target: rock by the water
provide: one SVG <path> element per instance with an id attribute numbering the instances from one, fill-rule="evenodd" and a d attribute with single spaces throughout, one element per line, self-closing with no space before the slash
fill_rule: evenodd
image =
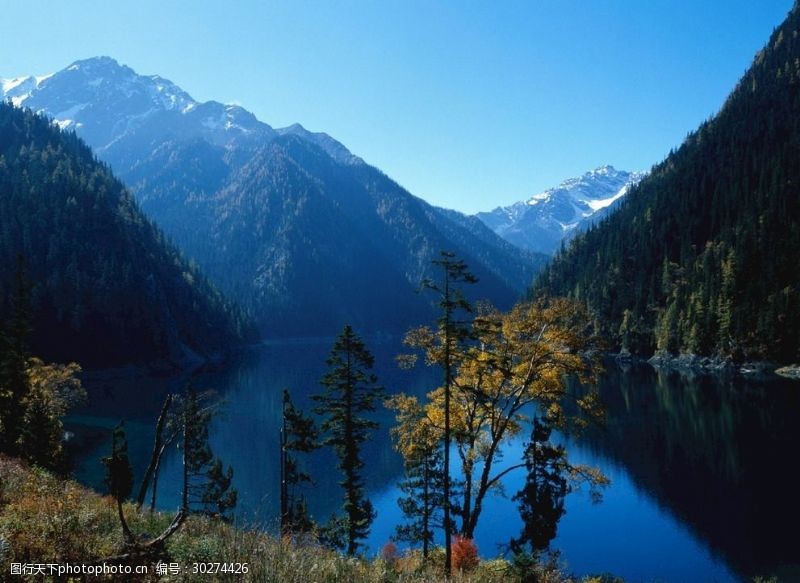
<path id="1" fill-rule="evenodd" d="M 615 357 L 615 359 L 619 362 L 629 363 L 633 360 L 633 356 L 628 349 L 623 347 Z"/>
<path id="2" fill-rule="evenodd" d="M 676 355 L 663 351 L 658 351 L 648 361 L 652 366 L 656 367 L 673 368 L 677 369 L 716 372 L 730 372 L 735 368 L 731 359 L 718 356 L 710 357 L 697 355 L 689 353 L 683 353 Z"/>
<path id="3" fill-rule="evenodd" d="M 800 380 L 800 365 L 796 364 L 782 367 L 775 370 L 775 373 L 781 376 L 792 379 Z"/>

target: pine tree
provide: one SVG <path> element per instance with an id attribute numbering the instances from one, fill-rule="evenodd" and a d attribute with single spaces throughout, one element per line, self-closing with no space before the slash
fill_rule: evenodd
<path id="1" fill-rule="evenodd" d="M 318 438 L 318 433 L 313 420 L 293 405 L 289 392 L 284 389 L 281 435 L 281 532 L 286 533 L 297 533 L 308 532 L 314 526 L 308 514 L 304 498 L 296 498 L 295 489 L 304 483 L 312 483 L 311 476 L 302 470 L 293 453 L 309 453 L 319 447 Z"/>
<path id="2" fill-rule="evenodd" d="M 469 271 L 465 261 L 456 258 L 454 253 L 447 251 L 441 251 L 439 259 L 433 261 L 434 266 L 441 271 L 441 278 L 437 280 L 425 280 L 422 286 L 437 293 L 440 312 L 436 333 L 427 328 L 412 329 L 406 336 L 405 343 L 413 348 L 425 350 L 427 362 L 436 364 L 442 368 L 444 375 L 444 413 L 442 439 L 443 457 L 443 523 L 445 543 L 445 571 L 449 576 L 452 560 L 452 539 L 450 453 L 452 438 L 451 415 L 451 403 L 453 380 L 464 346 L 470 337 L 470 321 L 461 319 L 463 314 L 470 314 L 473 309 L 460 288 L 460 284 L 472 284 L 478 281 Z"/>
<path id="3" fill-rule="evenodd" d="M 131 544 L 134 539 L 124 515 L 123 508 L 123 502 L 130 496 L 133 485 L 133 472 L 128 455 L 128 446 L 123 424 L 122 422 L 114 428 L 112 436 L 112 451 L 109 457 L 103 458 L 102 462 L 106 467 L 106 484 L 112 497 L 116 500 L 119 518 L 126 543 Z"/>
<path id="4" fill-rule="evenodd" d="M 62 446 L 61 448 L 62 430 L 60 420 L 52 417 L 50 408 L 45 395 L 37 396 L 26 407 L 23 424 L 18 443 L 18 454 L 32 464 L 49 469 L 55 469 L 63 467 Z"/>
<path id="5" fill-rule="evenodd" d="M 322 444 L 333 447 L 339 459 L 338 467 L 345 475 L 340 483 L 344 490 L 344 518 L 335 522 L 344 525 L 344 547 L 349 555 L 354 555 L 360 545 L 358 541 L 368 536 L 370 526 L 376 515 L 371 502 L 365 497 L 362 470 L 365 464 L 361 458 L 361 447 L 379 424 L 363 415 L 374 411 L 383 394 L 383 390 L 377 383 L 377 378 L 371 371 L 375 360 L 362 340 L 357 336 L 348 324 L 336 339 L 327 362 L 329 369 L 320 382 L 325 388 L 323 393 L 313 397 L 319 404 L 313 411 L 325 417 L 320 429 L 326 434 Z"/>
<path id="6" fill-rule="evenodd" d="M 398 526 L 396 532 L 396 539 L 413 545 L 422 544 L 423 559 L 427 559 L 434 537 L 434 528 L 442 528 L 442 511 L 444 504 L 444 482 L 443 459 L 441 447 L 441 431 L 434 426 L 426 416 L 424 408 L 416 398 L 400 394 L 393 397 L 386 404 L 396 411 L 397 426 L 392 429 L 397 451 L 403 456 L 405 478 L 398 484 L 404 496 L 398 500 L 398 504 L 406 519 L 405 523 Z"/>
<path id="7" fill-rule="evenodd" d="M 230 467 L 224 469 L 221 460 L 213 455 L 209 442 L 209 427 L 213 414 L 213 408 L 204 405 L 199 396 L 190 385 L 185 392 L 182 412 L 184 436 L 183 440 L 185 481 L 187 486 L 183 502 L 184 512 L 194 510 L 201 513 L 223 517 L 236 506 L 237 492 L 232 486 L 233 471 Z"/>

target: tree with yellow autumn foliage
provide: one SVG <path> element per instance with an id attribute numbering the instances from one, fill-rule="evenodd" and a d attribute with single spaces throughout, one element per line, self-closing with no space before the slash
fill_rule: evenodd
<path id="1" fill-rule="evenodd" d="M 500 487 L 502 478 L 516 469 L 525 468 L 525 460 L 504 463 L 503 447 L 511 440 L 529 432 L 534 414 L 546 420 L 551 427 L 561 430 L 580 428 L 603 415 L 594 386 L 600 367 L 598 358 L 591 356 L 594 343 L 588 316 L 582 306 L 570 300 L 553 299 L 519 304 L 506 314 L 486 305 L 479 307 L 472 326 L 472 342 L 465 344 L 455 360 L 458 364 L 450 391 L 449 406 L 450 423 L 464 481 L 457 512 L 461 520 L 460 536 L 473 538 L 487 493 Z M 431 392 L 424 407 L 426 423 L 439 432 L 443 431 L 446 408 L 444 387 Z M 441 347 L 435 334 L 420 328 L 410 336 L 414 346 L 423 350 L 429 363 L 435 363 Z M 602 484 L 604 478 L 592 469 L 568 466 L 574 475 Z M 583 388 L 577 393 L 568 389 L 567 379 L 571 377 L 577 379 Z"/>
<path id="2" fill-rule="evenodd" d="M 22 420 L 16 449 L 22 457 L 33 464 L 49 469 L 64 470 L 66 461 L 64 455 L 63 444 L 64 432 L 62 419 L 70 409 L 85 399 L 86 394 L 77 375 L 81 370 L 80 366 L 74 363 L 66 364 L 47 364 L 37 358 L 30 358 L 27 363 L 28 390 L 21 404 Z"/>

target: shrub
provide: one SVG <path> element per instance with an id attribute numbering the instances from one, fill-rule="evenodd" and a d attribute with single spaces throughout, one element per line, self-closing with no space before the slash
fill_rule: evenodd
<path id="1" fill-rule="evenodd" d="M 480 562 L 476 545 L 472 539 L 463 538 L 456 536 L 453 541 L 452 550 L 452 559 L 451 568 L 455 571 L 469 571 L 475 568 Z"/>
<path id="2" fill-rule="evenodd" d="M 395 543 L 389 540 L 382 548 L 380 552 L 380 557 L 386 564 L 389 569 L 394 569 L 400 557 L 397 547 Z"/>

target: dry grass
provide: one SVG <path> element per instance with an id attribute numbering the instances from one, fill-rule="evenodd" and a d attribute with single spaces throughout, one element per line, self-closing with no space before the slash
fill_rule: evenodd
<path id="1" fill-rule="evenodd" d="M 313 543 L 302 544 L 253 530 L 243 529 L 202 517 L 192 517 L 169 542 L 164 560 L 189 567 L 192 563 L 211 562 L 248 563 L 248 575 L 193 575 L 189 572 L 174 576 L 142 578 L 138 580 L 185 581 L 252 581 L 282 583 L 393 583 L 443 581 L 443 573 L 435 565 L 443 565 L 442 549 L 437 549 L 428 565 L 423 566 L 419 553 L 368 560 L 347 558 Z M 119 553 L 123 543 L 114 501 L 70 481 L 64 481 L 40 470 L 28 468 L 16 460 L 0 457 L 0 580 L 9 576 L 11 563 L 88 563 Z M 456 573 L 451 580 L 455 583 L 486 583 L 522 581 L 522 577 L 504 560 L 481 561 L 469 573 Z M 169 523 L 171 515 L 139 513 L 130 505 L 125 508 L 132 531 L 143 536 L 155 536 Z M 573 582 L 552 565 L 535 567 L 537 579 L 528 571 L 526 579 L 550 583 Z"/>

